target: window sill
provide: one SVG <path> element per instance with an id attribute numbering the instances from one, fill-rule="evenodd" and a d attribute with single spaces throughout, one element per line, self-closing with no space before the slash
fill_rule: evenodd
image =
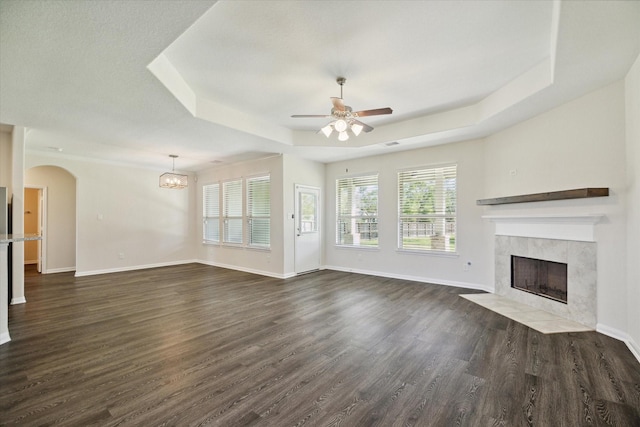
<path id="1" fill-rule="evenodd" d="M 203 241 L 202 244 L 206 246 L 210 246 L 224 248 L 241 249 L 245 249 L 254 251 L 267 252 L 271 252 L 271 248 L 269 247 L 250 246 L 246 246 L 241 244 L 225 243 L 207 241 Z"/>
<path id="2" fill-rule="evenodd" d="M 420 250 L 400 249 L 396 249 L 396 252 L 400 254 L 413 255 L 421 255 L 441 257 L 448 258 L 456 258 L 460 255 L 456 252 L 451 252 L 427 250 Z"/>
<path id="3" fill-rule="evenodd" d="M 378 246 L 374 247 L 370 246 L 365 246 L 345 245 L 334 245 L 335 248 L 338 249 L 356 250 L 373 251 L 378 251 L 380 250 Z"/>

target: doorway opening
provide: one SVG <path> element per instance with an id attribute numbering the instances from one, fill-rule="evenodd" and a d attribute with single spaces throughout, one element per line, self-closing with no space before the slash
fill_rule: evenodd
<path id="1" fill-rule="evenodd" d="M 44 195 L 47 189 L 40 187 L 24 187 L 24 234 L 33 234 L 44 235 L 44 223 L 43 219 L 44 213 Z M 41 240 L 35 241 L 24 241 L 24 254 L 25 274 L 32 275 L 42 273 L 42 262 L 43 254 Z"/>
<path id="2" fill-rule="evenodd" d="M 66 169 L 56 166 L 44 165 L 30 168 L 25 170 L 25 198 L 29 189 L 38 189 L 42 192 L 39 206 L 41 234 L 39 266 L 38 271 L 44 274 L 75 271 L 76 267 L 76 188 L 77 184 L 76 177 Z M 30 215 L 25 213 L 25 233 L 29 232 L 26 227 L 27 216 L 35 216 L 37 209 L 27 207 L 25 202 L 25 212 L 31 211 Z M 28 254 L 25 246 L 25 262 L 34 262 L 34 257 Z M 34 265 L 25 263 L 26 267 Z"/>

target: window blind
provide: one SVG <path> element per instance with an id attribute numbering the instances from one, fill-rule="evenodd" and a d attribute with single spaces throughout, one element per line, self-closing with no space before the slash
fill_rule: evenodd
<path id="1" fill-rule="evenodd" d="M 337 211 L 336 238 L 336 244 L 340 245 L 378 247 L 378 174 L 336 179 L 336 207 Z"/>
<path id="2" fill-rule="evenodd" d="M 455 252 L 456 229 L 457 177 L 457 165 L 452 166 L 409 170 L 398 172 L 398 198 L 399 218 L 398 245 L 399 249 Z"/>
<path id="3" fill-rule="evenodd" d="M 220 243 L 220 213 L 219 192 L 220 186 L 216 182 L 216 184 L 203 185 L 203 241 L 207 242 Z"/>
<path id="4" fill-rule="evenodd" d="M 266 248 L 270 247 L 270 175 L 254 177 L 247 179 L 247 210 L 248 232 L 248 245 Z"/>
<path id="5" fill-rule="evenodd" d="M 242 188 L 242 179 L 223 182 L 223 241 L 227 243 L 243 244 L 243 211 Z"/>

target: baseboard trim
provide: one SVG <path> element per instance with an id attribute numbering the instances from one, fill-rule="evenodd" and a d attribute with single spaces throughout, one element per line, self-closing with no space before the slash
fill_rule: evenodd
<path id="1" fill-rule="evenodd" d="M 194 263 L 198 263 L 198 260 L 183 260 L 179 261 L 175 261 L 142 265 L 122 267 L 107 269 L 98 270 L 82 271 L 76 271 L 75 277 L 79 277 L 114 273 L 119 272 L 123 272 L 139 270 L 146 269 L 163 267 L 187 264 Z"/>
<path id="2" fill-rule="evenodd" d="M 10 305 L 12 305 L 23 304 L 27 302 L 25 297 L 15 297 L 11 299 Z"/>
<path id="3" fill-rule="evenodd" d="M 51 274 L 68 272 L 72 272 L 76 271 L 75 265 L 74 267 L 66 267 L 51 269 L 46 269 L 48 270 L 42 272 L 42 274 Z"/>
<path id="4" fill-rule="evenodd" d="M 633 340 L 629 338 L 629 339 L 625 341 L 625 343 L 633 355 L 635 356 L 639 363 L 640 363 L 640 345 Z"/>
<path id="5" fill-rule="evenodd" d="M 265 276 L 274 278 L 283 279 L 294 277 L 296 273 L 288 273 L 282 274 L 266 271 L 242 267 L 235 265 L 220 263 L 212 261 L 204 260 L 200 260 L 196 262 L 198 262 L 205 265 L 233 270 Z"/>
<path id="6" fill-rule="evenodd" d="M 0 345 L 4 344 L 10 341 L 12 341 L 8 332 L 2 332 L 4 333 L 0 333 Z"/>
<path id="7" fill-rule="evenodd" d="M 636 359 L 640 362 L 640 346 L 626 333 L 617 329 L 598 323 L 596 326 L 596 331 L 603 334 L 618 340 L 624 342 Z"/>
<path id="8" fill-rule="evenodd" d="M 474 283 L 453 281 L 419 276 L 415 276 L 391 273 L 375 271 L 347 268 L 336 266 L 326 265 L 321 268 L 332 270 L 346 272 L 390 278 L 405 280 L 448 286 L 459 287 L 469 289 L 480 290 L 493 293 L 494 289 L 484 285 Z"/>

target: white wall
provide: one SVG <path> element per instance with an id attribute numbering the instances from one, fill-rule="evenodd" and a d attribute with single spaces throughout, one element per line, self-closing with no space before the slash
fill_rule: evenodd
<path id="1" fill-rule="evenodd" d="M 294 221 L 290 216 L 294 211 L 294 184 L 303 184 L 322 188 L 324 183 L 324 164 L 286 155 L 277 155 L 268 158 L 243 162 L 198 172 L 197 230 L 198 250 L 198 259 L 208 264 L 282 278 L 290 277 L 295 274 L 294 265 L 295 238 Z M 216 182 L 266 173 L 271 175 L 271 247 L 269 251 L 221 244 L 202 244 L 202 186 Z"/>
<path id="2" fill-rule="evenodd" d="M 282 219 L 284 215 L 283 206 L 283 157 L 277 155 L 262 159 L 213 168 L 198 173 L 197 194 L 197 200 L 195 209 L 197 229 L 194 239 L 197 243 L 197 258 L 202 262 L 213 265 L 270 276 L 279 277 L 284 277 L 284 245 L 282 237 L 284 233 Z M 202 243 L 202 186 L 231 179 L 244 178 L 265 173 L 270 173 L 271 189 L 271 249 L 267 250 L 227 245 Z"/>
<path id="3" fill-rule="evenodd" d="M 195 186 L 191 185 L 187 190 L 171 190 L 159 188 L 158 179 L 161 172 L 118 165 L 28 153 L 26 157 L 26 168 L 48 165 L 64 168 L 76 177 L 76 216 L 77 220 L 76 257 L 76 276 L 188 262 L 195 258 L 195 227 L 192 213 L 195 209 Z M 49 228 L 56 226 L 49 223 Z"/>
<path id="4" fill-rule="evenodd" d="M 12 215 L 12 234 L 24 234 L 24 175 L 25 165 L 24 158 L 26 129 L 21 126 L 14 126 L 11 136 L 12 140 L 11 155 L 12 153 L 12 166 L 11 177 L 12 185 L 11 189 Z M 12 295 L 11 304 L 20 304 L 26 302 L 24 291 L 24 242 L 15 242 L 11 244 L 12 258 Z"/>
<path id="5" fill-rule="evenodd" d="M 8 226 L 9 211 L 5 212 L 4 202 L 9 203 L 12 189 L 12 181 L 11 177 L 12 171 L 12 151 L 11 153 L 12 140 L 11 133 L 0 129 L 0 187 L 6 187 L 5 191 L 0 199 L 0 233 L 9 231 L 4 228 Z"/>
<path id="6" fill-rule="evenodd" d="M 626 126 L 626 147 L 627 169 L 628 198 L 627 223 L 627 257 L 628 317 L 628 334 L 630 338 L 630 345 L 640 360 L 640 266 L 639 262 L 640 258 L 640 55 L 625 79 Z"/>
<path id="7" fill-rule="evenodd" d="M 288 155 L 283 156 L 284 161 L 283 165 L 284 171 L 283 190 L 284 209 L 285 215 L 283 219 L 284 232 L 283 236 L 284 244 L 284 266 L 285 276 L 291 276 L 295 274 L 295 219 L 291 219 L 295 211 L 295 185 L 297 184 L 320 188 L 320 233 L 324 235 L 326 228 L 326 219 L 329 215 L 326 212 L 326 204 L 324 191 L 325 173 L 325 164 L 311 161 Z M 322 248 L 324 254 L 324 244 Z M 320 263 L 324 263 L 323 259 Z"/>
<path id="8" fill-rule="evenodd" d="M 11 132 L 0 131 L 0 187 L 6 187 L 10 192 L 11 188 L 12 159 L 12 156 L 11 146 L 12 144 Z"/>
<path id="9" fill-rule="evenodd" d="M 46 262 L 44 266 L 44 273 L 50 273 L 64 271 L 74 271 L 76 260 L 76 179 L 67 171 L 59 167 L 51 166 L 41 166 L 25 170 L 25 186 L 46 187 L 47 191 L 46 222 L 46 238 L 43 242 Z"/>
<path id="10" fill-rule="evenodd" d="M 485 289 L 493 289 L 492 261 L 488 253 L 490 227 L 481 219 L 482 209 L 476 205 L 476 200 L 484 197 L 484 151 L 481 139 L 463 142 L 333 163 L 326 166 L 325 199 L 326 224 L 325 229 L 325 261 L 328 268 L 435 283 Z M 398 219 L 397 196 L 397 170 L 411 167 L 418 167 L 453 163 L 458 164 L 457 179 L 458 200 L 456 248 L 458 255 L 419 254 L 397 251 L 397 229 Z M 336 226 L 335 221 L 335 182 L 339 177 L 378 172 L 379 178 L 379 249 L 340 247 L 335 245 Z M 469 270 L 465 271 L 464 267 L 467 262 L 472 262 Z"/>
<path id="11" fill-rule="evenodd" d="M 486 138 L 484 157 L 486 198 L 589 187 L 610 187 L 610 196 L 602 198 L 504 205 L 486 208 L 486 214 L 553 213 L 602 213 L 607 217 L 596 226 L 596 237 L 598 248 L 597 280 L 598 284 L 598 329 L 611 335 L 622 336 L 627 329 L 627 285 L 625 248 L 627 244 L 626 231 L 625 124 L 624 84 L 620 81 Z M 516 176 L 509 172 L 516 170 Z"/>

